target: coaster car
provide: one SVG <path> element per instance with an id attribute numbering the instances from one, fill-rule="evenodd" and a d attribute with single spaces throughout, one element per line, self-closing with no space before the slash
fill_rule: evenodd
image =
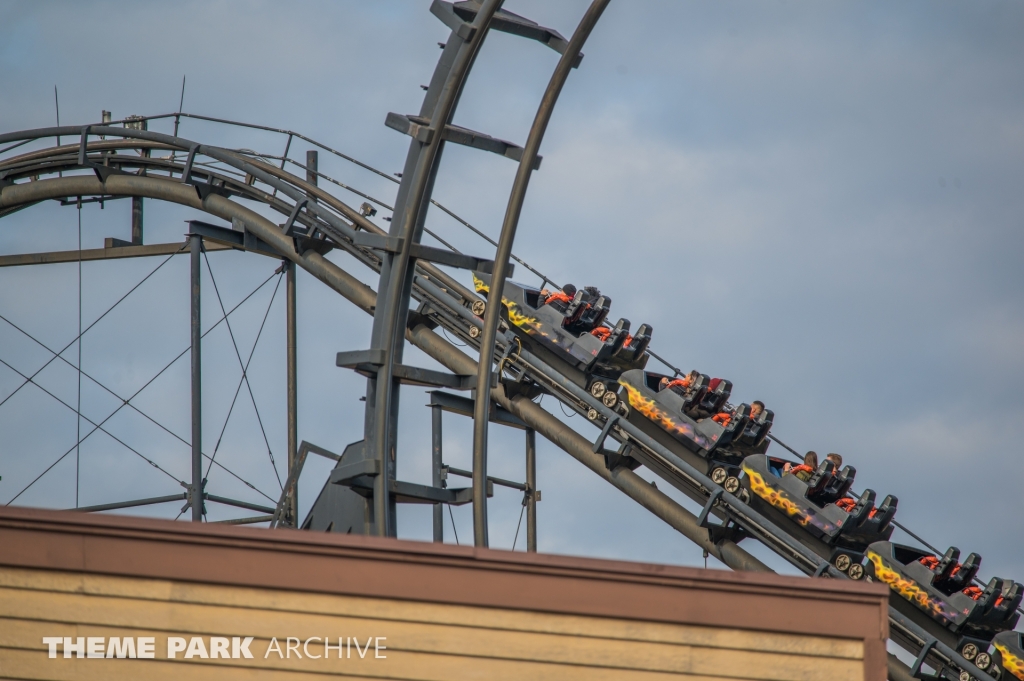
<path id="1" fill-rule="evenodd" d="M 764 451 L 768 444 L 766 437 L 774 416 L 770 410 L 764 410 L 755 418 L 750 418 L 750 405 L 742 404 L 731 412 L 722 412 L 731 392 L 732 384 L 728 381 L 711 378 L 693 371 L 684 379 L 636 369 L 623 372 L 618 381 L 622 389 L 622 397 L 630 407 L 627 418 L 649 435 L 674 451 L 679 451 L 679 445 L 697 457 L 685 457 L 690 462 L 732 493 L 739 489 L 739 467 L 744 456 L 754 451 Z M 727 417 L 717 421 L 712 417 L 719 414 Z"/>
<path id="2" fill-rule="evenodd" d="M 868 573 L 873 580 L 887 584 L 900 598 L 891 599 L 892 605 L 938 637 L 944 638 L 948 644 L 957 647 L 965 657 L 984 670 L 990 663 L 989 653 L 982 653 L 996 634 L 1011 630 L 1017 625 L 1019 615 L 1016 611 L 1024 594 L 1024 586 L 1011 580 L 993 579 L 983 588 L 973 585 L 982 558 L 972 552 L 963 563 L 958 562 L 959 550 L 953 546 L 941 557 L 907 546 L 883 541 L 871 544 L 866 551 Z"/>
<path id="3" fill-rule="evenodd" d="M 855 479 L 856 470 L 850 465 L 837 474 L 831 461 L 824 461 L 806 482 L 795 475 L 784 472 L 785 460 L 756 453 L 745 458 L 742 463 L 743 476 L 742 484 L 749 492 L 751 506 L 770 517 L 784 519 L 777 523 L 853 579 L 860 579 L 864 573 L 861 553 L 870 543 L 887 540 L 893 532 L 892 522 L 899 501 L 890 495 L 876 508 L 874 491 L 866 490 L 856 502 L 846 497 Z M 843 504 L 842 499 L 853 503 Z"/>
<path id="4" fill-rule="evenodd" d="M 996 665 L 1003 671 L 1009 674 L 1011 678 L 1024 681 L 1024 634 L 1013 631 L 1006 631 L 995 635 L 993 642 L 995 651 L 993 657 Z"/>
<path id="5" fill-rule="evenodd" d="M 606 406 L 613 407 L 617 401 L 616 392 L 607 390 L 623 371 L 645 367 L 648 357 L 646 350 L 650 342 L 652 330 L 648 324 L 641 325 L 635 335 L 630 335 L 630 321 L 621 318 L 612 328 L 604 324 L 612 300 L 591 288 L 576 291 L 572 297 L 560 292 L 546 303 L 539 289 L 507 280 L 504 288 L 502 317 L 529 350 L 545 359 L 553 357 L 577 370 L 582 374 L 565 373 L 600 399 L 607 392 Z M 491 275 L 473 272 L 475 290 L 483 295 L 490 292 Z"/>

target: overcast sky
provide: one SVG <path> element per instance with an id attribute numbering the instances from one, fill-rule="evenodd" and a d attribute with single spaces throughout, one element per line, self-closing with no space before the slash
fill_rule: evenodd
<path id="1" fill-rule="evenodd" d="M 951 544 L 983 555 L 982 575 L 1023 578 L 1024 280 L 1020 263 L 1024 214 L 1024 5 L 996 1 L 812 2 L 615 2 L 592 35 L 556 109 L 523 213 L 515 252 L 557 281 L 596 285 L 615 300 L 611 314 L 654 325 L 654 347 L 674 363 L 733 380 L 738 400 L 761 399 L 776 412 L 774 434 L 798 449 L 841 452 L 858 470 L 857 486 L 900 497 L 898 518 L 943 549 Z M 104 108 L 115 116 L 174 112 L 185 75 L 184 111 L 295 130 L 391 173 L 402 168 L 408 139 L 382 125 L 387 112 L 416 112 L 447 31 L 423 2 L 7 2 L 0 5 L 0 132 L 53 125 L 57 86 L 62 124 L 95 122 Z M 540 444 L 539 544 L 543 551 L 701 565 L 700 551 L 549 443 Z M 333 366 L 334 352 L 366 347 L 370 319 L 310 278 L 300 276 L 300 437 L 338 452 L 361 435 L 363 381 Z M 84 337 L 82 368 L 122 398 L 132 394 L 188 345 L 187 257 L 170 261 Z M 218 449 L 217 460 L 273 498 L 279 489 L 266 442 L 284 478 L 284 306 L 275 276 L 233 315 L 232 333 L 245 360 L 266 313 L 267 321 L 250 369 L 266 443 L 244 386 Z M 188 474 L 188 447 L 137 413 L 123 408 L 104 427 L 140 454 L 97 432 L 79 451 L 79 500 L 82 505 L 177 493 Z M 456 116 L 456 123 L 522 144 L 558 54 L 541 45 L 497 33 L 487 38 Z M 31 384 L 0 406 L 0 503 L 6 503 L 77 441 L 74 413 Z M 78 327 L 78 266 L 0 269 L 0 314 L 57 351 L 73 341 Z M 491 235 L 498 233 L 516 164 L 501 157 L 449 146 L 434 197 Z M 215 448 L 241 373 L 230 336 L 222 324 L 204 342 L 204 449 Z M 7 217 L 0 231 L 2 253 L 76 248 L 77 210 L 52 203 Z M 229 309 L 272 275 L 278 263 L 255 255 L 213 253 L 204 280 L 204 327 L 221 316 L 213 281 Z M 86 327 L 160 263 L 138 260 L 83 266 L 83 317 Z M 137 407 L 185 440 L 189 432 L 187 355 L 138 396 Z M 429 418 L 420 389 L 404 391 L 398 475 L 429 482 Z M 75 505 L 76 455 L 73 451 L 14 503 L 62 508 Z M 282 154 L 284 138 L 184 120 L 180 135 L 198 141 Z M 104 237 L 128 238 L 128 205 L 123 201 L 81 210 L 83 247 L 99 247 Z M 507 8 L 570 35 L 587 3 L 508 0 Z M 0 319 L 0 359 L 30 376 L 52 356 Z M 147 203 L 147 243 L 178 241 L 195 211 Z M 491 503 L 493 546 L 511 548 L 521 507 L 517 493 L 500 490 Z M 390 203 L 396 185 L 322 154 L 322 171 Z M 522 479 L 522 434 L 492 434 L 492 473 Z M 77 373 L 57 360 L 36 379 L 71 406 L 78 403 Z M 469 468 L 469 420 L 450 416 L 445 421 L 446 461 Z M 118 407 L 119 400 L 86 379 L 81 391 L 84 414 L 98 423 Z M 463 249 L 487 256 L 486 245 L 434 210 L 428 224 Z M 429 539 L 430 511 L 413 507 L 400 513 L 400 537 Z M 220 469 L 213 470 L 209 489 L 224 496 L 267 501 Z M 304 509 L 322 485 L 328 466 L 312 461 L 302 480 Z M 16 371 L 0 364 L 0 401 L 22 384 Z M 471 536 L 471 511 L 465 506 L 452 514 L 462 542 Z M 172 519 L 181 507 L 170 504 L 143 511 Z M 211 519 L 237 514 L 211 504 Z M 77 365 L 77 345 L 63 355 Z"/>

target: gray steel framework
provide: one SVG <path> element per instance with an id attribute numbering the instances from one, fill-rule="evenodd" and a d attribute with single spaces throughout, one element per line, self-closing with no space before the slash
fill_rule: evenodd
<path id="1" fill-rule="evenodd" d="M 294 238 L 262 216 L 217 193 L 209 192 L 201 199 L 201 190 L 172 177 L 159 178 L 150 173 L 147 177 L 111 172 L 104 181 L 92 174 L 9 184 L 0 191 L 0 210 L 19 209 L 40 201 L 71 196 L 141 196 L 192 206 L 227 220 L 238 220 L 241 226 L 369 313 L 376 306 L 376 293 L 313 250 L 296 251 Z M 695 516 L 625 467 L 607 468 L 604 457 L 583 437 L 536 404 L 521 396 L 509 397 L 499 385 L 490 391 L 495 401 L 726 564 L 736 569 L 767 570 L 766 566 L 727 538 L 714 542 Z M 640 456 L 655 471 L 690 494 L 707 500 L 715 496 L 714 512 L 731 517 L 754 536 L 808 573 L 822 571 L 838 578 L 841 574 L 788 538 L 731 495 L 706 478 L 625 422 L 610 430 L 611 436 L 636 445 L 634 456 Z M 418 299 L 435 306 L 433 317 L 468 343 L 475 339 L 468 327 L 482 324 L 467 308 L 474 295 L 443 274 L 447 293 L 418 272 L 415 289 Z M 581 413 L 594 407 L 606 420 L 615 416 L 548 366 L 524 352 L 515 360 L 567 404 Z M 406 332 L 407 338 L 458 375 L 472 374 L 478 363 L 439 336 L 418 317 Z M 243 169 L 260 173 L 263 181 L 287 195 L 314 190 L 306 183 L 293 176 L 285 183 L 286 173 L 269 173 L 259 161 L 242 159 L 222 150 L 208 148 L 211 158 L 224 158 Z M 368 264 L 380 263 L 351 239 L 338 234 L 338 226 L 349 227 L 335 214 L 325 213 L 323 222 L 301 213 L 297 220 L 329 235 L 335 245 L 344 248 Z M 896 639 L 916 652 L 924 647 L 930 638 L 895 612 L 891 619 Z M 256 194 L 282 214 L 291 213 L 286 204 L 266 193 L 239 182 L 238 194 L 252 198 Z M 938 643 L 929 652 L 932 657 L 970 669 L 956 652 Z M 55 129 L 0 136 L 0 144 L 18 139 L 54 136 Z M 162 141 L 182 150 L 199 147 L 193 143 L 164 136 Z M 63 165 L 49 165 L 49 171 L 81 169 L 76 159 L 67 159 Z M 331 204 L 343 212 L 343 205 L 334 196 L 317 194 L 321 205 Z M 94 132 L 129 137 L 141 134 L 108 127 Z M 186 164 L 166 162 L 169 170 L 184 170 Z M 22 170 L 26 177 L 40 173 L 35 165 Z M 215 186 L 220 178 L 209 172 L 206 184 Z M 60 134 L 73 135 L 74 129 L 62 129 Z"/>
<path id="2" fill-rule="evenodd" d="M 301 267 L 375 318 L 370 354 L 376 358 L 368 383 L 366 426 L 367 446 L 379 464 L 373 484 L 374 531 L 394 534 L 395 429 L 402 344 L 408 340 L 460 377 L 477 376 L 477 393 L 491 398 L 475 400 L 476 429 L 486 428 L 491 401 L 527 426 L 527 494 L 535 490 L 535 431 L 541 434 L 733 569 L 769 569 L 725 534 L 708 532 L 711 517 L 734 524 L 806 573 L 840 578 L 844 576 L 736 498 L 617 415 L 542 361 L 523 350 L 508 358 L 503 369 L 527 375 L 578 414 L 596 410 L 603 435 L 593 443 L 523 395 L 509 393 L 491 378 L 492 358 L 509 347 L 512 337 L 497 332 L 497 301 L 491 301 L 482 320 L 469 309 L 480 299 L 428 260 L 445 257 L 417 247 L 448 124 L 470 67 L 500 3 L 486 2 L 467 23 L 446 3 L 435 2 L 435 10 L 453 29 L 424 103 L 426 123 L 414 131 L 391 231 L 388 235 L 354 209 L 316 186 L 315 161 L 305 180 L 251 155 L 140 129 L 108 125 L 52 128 L 0 135 L 0 145 L 60 136 L 77 137 L 79 142 L 0 160 L 0 217 L 46 200 L 82 197 L 111 200 L 121 197 L 167 201 L 189 206 L 231 222 L 242 250 L 271 251 Z M 952 664 L 983 680 L 991 678 L 947 646 L 935 640 L 893 610 L 890 615 L 894 641 L 933 664 Z M 494 265 L 496 277 L 507 264 L 522 198 L 549 109 L 520 156 L 520 175 L 513 189 Z M 633 457 L 705 507 L 700 519 L 625 467 L 608 464 L 616 458 L 604 446 L 606 436 L 621 444 L 617 455 Z M 293 412 L 289 424 L 289 476 L 276 509 L 245 505 L 278 523 L 293 515 L 295 479 L 311 446 L 295 447 Z M 341 248 L 380 274 L 379 294 L 322 255 L 327 247 Z M 487 481 L 485 448 L 474 448 L 474 508 L 483 509 Z M 201 498 L 222 501 L 201 491 L 202 479 L 193 450 L 192 515 L 201 514 Z M 486 348 L 479 363 L 433 331 L 438 325 L 475 349 Z M 281 226 L 239 203 L 234 197 L 261 202 L 287 218 Z M 528 496 L 527 546 L 536 547 L 535 499 Z M 589 32 L 585 21 L 561 51 L 572 55 Z M 475 510 L 475 540 L 486 544 L 486 511 Z M 908 678 L 906 666 L 890 658 L 891 678 Z M 193 328 L 194 385 L 198 385 L 199 341 Z M 197 263 L 204 237 L 193 235 L 190 244 L 193 263 Z M 597 0 L 587 14 L 595 21 L 605 3 Z M 154 158 L 150 151 L 171 150 L 171 157 Z M 559 61 L 560 69 L 577 62 L 576 56 Z M 413 314 L 408 307 L 412 298 L 421 305 Z M 127 503 L 160 503 L 163 497 Z M 193 276 L 193 301 L 200 294 Z M 126 506 L 112 503 L 92 510 Z M 115 139 L 89 140 L 97 135 Z"/>

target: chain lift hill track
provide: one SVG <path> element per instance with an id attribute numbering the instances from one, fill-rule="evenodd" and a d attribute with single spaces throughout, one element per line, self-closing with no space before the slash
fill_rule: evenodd
<path id="1" fill-rule="evenodd" d="M 1012 677 L 1021 636 L 991 622 L 990 611 L 1020 586 L 994 579 L 981 598 L 987 614 L 958 619 L 955 610 L 944 619 L 934 614 L 962 595 L 936 589 L 961 571 L 957 586 L 973 584 L 977 560 L 960 563 L 952 550 L 921 574 L 932 554 L 882 541 L 863 546 L 831 542 L 841 534 L 820 525 L 845 523 L 847 515 L 875 517 L 872 492 L 855 495 L 858 506 L 844 516 L 800 502 L 835 486 L 832 502 L 849 492 L 853 474 L 824 468 L 802 489 L 772 476 L 778 460 L 763 456 L 769 422 L 748 449 L 720 444 L 724 458 L 712 453 L 715 445 L 685 443 L 652 426 L 652 415 L 667 398 L 643 394 L 642 366 L 595 382 L 587 363 L 571 364 L 536 340 L 530 324 L 516 318 L 515 290 L 531 296 L 552 281 L 511 253 L 526 187 L 541 161 L 538 150 L 565 79 L 583 58 L 582 47 L 609 0 L 594 0 L 568 41 L 557 32 L 500 9 L 500 0 L 452 3 L 434 0 L 430 11 L 451 29 L 417 115 L 387 114 L 386 125 L 412 138 L 393 207 L 319 172 L 316 149 L 301 164 L 288 156 L 294 138 L 392 181 L 392 177 L 298 133 L 180 113 L 0 134 L 0 217 L 46 201 L 78 202 L 132 199 L 132 241 L 109 239 L 104 249 L 0 257 L 0 266 L 190 254 L 192 269 L 192 477 L 181 494 L 79 509 L 97 511 L 184 500 L 193 520 L 202 521 L 205 500 L 262 512 L 250 520 L 308 529 L 396 536 L 397 503 L 433 504 L 435 539 L 440 539 L 444 504 L 472 503 L 475 545 L 488 546 L 487 496 L 495 483 L 523 491 L 529 550 L 536 550 L 534 433 L 542 435 L 726 565 L 736 570 L 770 570 L 738 543 L 756 539 L 805 574 L 840 579 L 870 577 L 888 583 L 895 593 L 889 613 L 892 640 L 917 658 L 912 669 L 889 654 L 890 679 L 935 678 L 989 681 Z M 202 450 L 200 268 L 205 252 L 230 248 L 284 260 L 288 309 L 288 476 L 273 507 L 220 497 L 205 491 Z M 339 455 L 298 439 L 295 369 L 295 267 L 300 267 L 374 318 L 368 350 L 338 353 L 337 365 L 366 375 L 364 435 Z M 462 89 L 490 29 L 540 42 L 561 54 L 523 147 L 452 124 Z M 492 240 L 432 199 L 432 190 L 446 142 L 500 154 L 519 164 L 498 241 Z M 402 482 L 396 476 L 399 400 L 401 384 L 489 393 L 490 400 L 467 399 L 436 389 L 430 394 L 433 419 L 433 486 Z M 198 119 L 287 135 L 284 154 L 277 157 L 198 143 L 178 136 L 180 119 Z M 189 206 L 226 222 L 225 227 L 193 220 L 184 244 L 144 244 L 142 203 L 147 199 Z M 527 481 L 518 483 L 487 476 L 487 427 L 492 422 L 526 431 Z M 465 255 L 434 235 L 446 249 L 422 244 L 426 214 L 433 204 L 496 247 L 493 260 Z M 474 417 L 473 471 L 462 471 L 442 465 L 439 424 L 443 410 Z M 309 452 L 337 461 L 307 519 L 298 520 L 295 488 Z M 600 430 L 592 442 L 533 401 L 547 393 Z M 324 256 L 338 248 L 380 276 L 376 291 Z M 633 472 L 642 465 L 702 506 L 695 515 Z M 408 341 L 447 369 L 448 373 L 403 364 L 403 351 Z M 507 283 L 512 259 L 542 280 L 536 290 Z M 356 209 L 320 186 L 321 178 L 368 201 Z M 441 267 L 472 271 L 478 287 L 472 291 Z M 389 231 L 369 220 L 377 210 L 371 203 L 392 212 Z M 278 225 L 244 204 L 254 202 L 285 217 Z M 447 488 L 447 474 L 472 477 L 470 489 Z M 149 123 L 174 120 L 173 135 L 149 131 Z M 479 362 L 447 339 L 453 337 L 489 361 Z M 616 328 L 613 352 L 619 352 L 628 329 Z M 893 524 L 895 500 L 878 508 Z M 637 355 L 651 354 L 679 377 L 681 373 L 644 346 Z M 744 428 L 751 423 L 741 405 L 736 412 Z M 306 172 L 301 176 L 288 171 L 288 163 Z"/>

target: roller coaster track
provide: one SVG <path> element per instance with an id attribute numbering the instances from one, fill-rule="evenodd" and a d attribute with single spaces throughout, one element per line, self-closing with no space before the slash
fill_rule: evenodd
<path id="1" fill-rule="evenodd" d="M 201 117 L 180 113 L 95 125 L 54 127 L 0 134 L 0 218 L 48 200 L 138 197 L 188 206 L 221 219 L 303 269 L 375 319 L 370 349 L 364 353 L 376 370 L 367 381 L 365 447 L 382 466 L 373 481 L 374 532 L 394 536 L 394 497 L 387 485 L 394 476 L 394 448 L 402 348 L 409 341 L 458 377 L 475 377 L 492 400 L 477 400 L 476 445 L 492 403 L 504 408 L 733 570 L 771 571 L 735 542 L 741 538 L 755 539 L 806 575 L 849 578 L 757 511 L 605 405 L 559 369 L 524 349 L 498 320 L 496 298 L 485 301 L 440 266 L 468 269 L 492 267 L 499 283 L 511 256 L 546 283 L 552 281 L 510 253 L 519 209 L 547 121 L 565 79 L 581 58 L 580 49 L 608 0 L 595 0 L 571 40 L 500 9 L 500 2 L 450 4 L 436 0 L 431 10 L 452 29 L 418 117 L 389 115 L 387 124 L 412 137 L 389 232 L 324 188 L 287 170 L 288 152 L 292 138 L 302 139 L 382 177 L 391 176 L 294 132 L 244 124 L 289 136 L 283 157 L 198 143 L 178 136 L 141 129 L 137 121 L 173 118 Z M 462 88 L 488 30 L 502 30 L 542 42 L 562 54 L 528 141 L 523 148 L 450 124 Z M 430 197 L 445 140 L 499 152 L 521 162 L 504 224 L 494 262 L 420 244 L 428 205 L 435 205 L 473 229 Z M 981 681 L 994 679 L 890 606 L 891 640 L 936 669 L 963 670 Z M 592 442 L 514 387 L 531 381 L 598 428 L 601 434 Z M 486 545 L 486 449 L 474 447 L 474 525 L 477 545 Z M 627 453 L 703 508 L 699 518 L 625 466 L 614 463 Z M 340 249 L 380 277 L 377 291 L 322 255 L 327 247 Z M 75 141 L 3 157 L 21 147 L 51 139 L 71 138 Z M 889 655 L 890 679 L 913 679 L 908 667 Z M 434 330 L 439 328 L 485 357 L 481 363 Z M 323 175 L 330 182 L 388 210 L 388 204 Z M 251 201 L 285 217 L 279 225 L 247 205 Z M 711 517 L 741 533 L 709 531 Z M 617 452 L 604 446 L 610 440 L 620 444 Z"/>

